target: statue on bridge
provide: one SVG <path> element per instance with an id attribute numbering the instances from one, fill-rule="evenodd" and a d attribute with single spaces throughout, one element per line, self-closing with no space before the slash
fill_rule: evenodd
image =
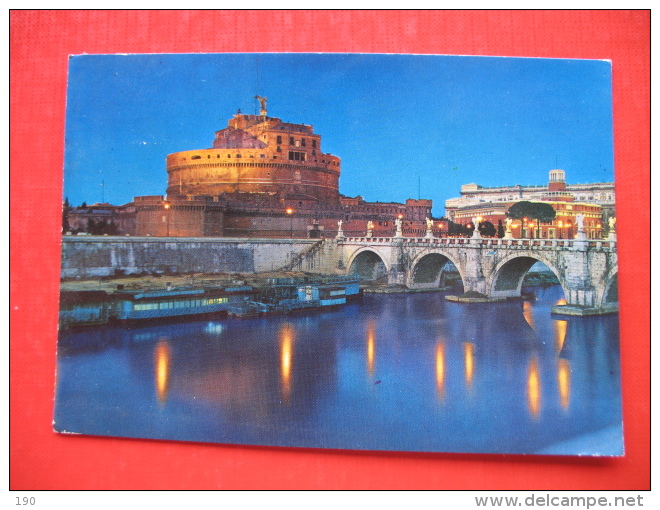
<path id="1" fill-rule="evenodd" d="M 395 226 L 396 228 L 395 237 L 401 237 L 403 236 L 402 231 L 402 222 L 401 218 L 397 217 L 395 220 Z"/>
<path id="2" fill-rule="evenodd" d="M 616 219 L 615 217 L 611 217 L 608 219 L 609 231 L 607 239 L 613 241 L 617 240 L 616 239 L 616 231 L 615 229 Z"/>
<path id="3" fill-rule="evenodd" d="M 512 219 L 507 217 L 506 219 L 505 217 L 505 222 L 506 228 L 504 238 L 508 239 L 512 238 L 512 231 L 511 229 L 513 221 Z"/>
<path id="4" fill-rule="evenodd" d="M 426 217 L 426 237 L 429 238 L 433 238 L 432 227 L 433 229 L 433 220 L 428 217 Z"/>
<path id="5" fill-rule="evenodd" d="M 338 231 L 336 237 L 337 238 L 343 238 L 344 236 L 344 234 L 342 228 L 343 221 L 340 219 L 337 224 L 338 226 Z"/>
<path id="6" fill-rule="evenodd" d="M 368 221 L 367 226 L 367 230 L 366 237 L 370 238 L 373 237 L 373 233 L 374 225 L 373 221 Z"/>
<path id="7" fill-rule="evenodd" d="M 576 224 L 578 228 L 577 233 L 575 237 L 576 240 L 581 240 L 583 241 L 587 239 L 587 237 L 584 228 L 584 215 L 582 214 L 577 214 L 576 217 Z"/>
<path id="8" fill-rule="evenodd" d="M 479 226 L 481 218 L 479 217 L 474 217 L 473 216 L 472 221 L 474 228 L 472 236 L 474 238 L 479 238 L 481 237 L 479 229 Z"/>

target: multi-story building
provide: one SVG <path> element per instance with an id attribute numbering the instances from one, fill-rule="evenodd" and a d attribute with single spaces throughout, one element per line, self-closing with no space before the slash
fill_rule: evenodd
<path id="1" fill-rule="evenodd" d="M 561 199 L 565 197 L 571 197 L 576 202 L 601 205 L 603 215 L 603 219 L 606 224 L 608 217 L 614 216 L 615 198 L 614 183 L 610 182 L 585 184 L 566 184 L 564 170 L 555 169 L 549 172 L 549 181 L 547 185 L 531 186 L 522 186 L 486 187 L 472 183 L 461 186 L 461 196 L 449 199 L 445 202 L 446 216 L 454 222 L 455 211 L 470 206 L 486 203 L 505 203 L 523 201 L 544 201 L 550 198 Z"/>
<path id="2" fill-rule="evenodd" d="M 573 238 L 577 232 L 577 217 L 582 214 L 585 231 L 588 237 L 595 239 L 603 237 L 603 231 L 609 217 L 614 216 L 614 183 L 603 183 L 572 185 L 565 185 L 565 171 L 556 169 L 549 172 L 549 182 L 547 186 L 519 186 L 488 188 L 472 184 L 461 186 L 461 197 L 446 200 L 446 215 L 450 220 L 463 225 L 472 224 L 475 217 L 492 223 L 497 227 L 500 222 L 504 224 L 507 211 L 514 203 L 522 201 L 550 203 L 557 213 L 554 221 L 537 225 L 530 219 L 513 221 L 512 232 L 514 237 Z"/>

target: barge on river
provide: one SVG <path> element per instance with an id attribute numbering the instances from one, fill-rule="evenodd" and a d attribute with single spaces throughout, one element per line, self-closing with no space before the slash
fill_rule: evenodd
<path id="1" fill-rule="evenodd" d="M 272 278 L 259 285 L 239 285 L 230 287 L 172 288 L 153 290 L 120 290 L 109 293 L 102 291 L 62 291 L 60 303 L 60 328 L 64 330 L 72 327 L 107 324 L 111 322 L 130 323 L 147 321 L 218 316 L 249 317 L 267 314 L 289 313 L 302 310 L 339 306 L 362 295 L 358 277 Z"/>

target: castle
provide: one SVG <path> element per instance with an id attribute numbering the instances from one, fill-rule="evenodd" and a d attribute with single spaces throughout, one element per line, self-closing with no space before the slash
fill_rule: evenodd
<path id="1" fill-rule="evenodd" d="M 260 115 L 248 115 L 238 112 L 229 120 L 226 128 L 216 132 L 211 148 L 173 153 L 165 158 L 168 181 L 166 196 L 137 196 L 132 203 L 121 206 L 99 204 L 70 211 L 68 223 L 79 227 L 97 216 L 113 223 L 114 230 L 124 235 L 194 237 L 214 236 L 233 237 L 333 237 L 337 234 L 340 220 L 344 236 L 364 236 L 370 223 L 373 227 L 373 236 L 392 236 L 395 231 L 394 219 L 402 219 L 404 233 L 415 235 L 426 232 L 425 219 L 431 217 L 432 201 L 408 199 L 405 203 L 366 202 L 362 197 L 347 197 L 339 193 L 341 162 L 339 157 L 322 152 L 322 140 L 311 125 L 289 123 L 267 115 L 265 98 L 257 97 L 261 104 Z"/>

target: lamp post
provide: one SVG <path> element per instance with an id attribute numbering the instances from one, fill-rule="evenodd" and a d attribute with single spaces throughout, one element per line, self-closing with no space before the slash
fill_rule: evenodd
<path id="1" fill-rule="evenodd" d="M 572 237 L 570 236 L 571 230 L 571 226 L 572 226 L 571 222 L 566 222 L 565 225 L 567 229 L 567 239 L 569 239 Z"/>
<path id="2" fill-rule="evenodd" d="M 288 208 L 286 209 L 286 213 L 290 218 L 290 237 L 293 238 L 293 216 L 292 216 L 294 212 L 293 208 Z"/>
<path id="3" fill-rule="evenodd" d="M 530 232 L 530 239 L 534 239 L 535 237 L 535 233 L 534 229 L 535 225 L 533 222 L 530 222 L 528 226 L 529 226 Z"/>
<path id="4" fill-rule="evenodd" d="M 563 239 L 562 232 L 563 223 L 560 219 L 558 222 L 559 232 L 559 238 L 562 239 Z"/>
<path id="5" fill-rule="evenodd" d="M 169 237 L 170 233 L 169 234 L 170 214 L 170 206 L 169 202 L 164 202 L 164 208 L 166 212 L 166 237 Z"/>

